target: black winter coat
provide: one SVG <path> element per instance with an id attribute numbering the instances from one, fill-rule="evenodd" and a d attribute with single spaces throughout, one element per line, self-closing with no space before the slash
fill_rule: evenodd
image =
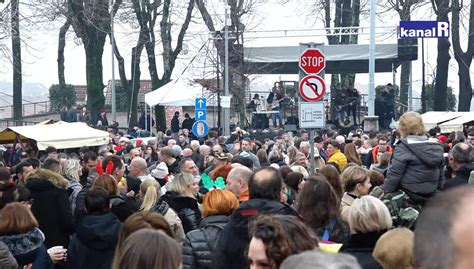
<path id="1" fill-rule="evenodd" d="M 247 259 L 245 255 L 246 250 L 250 242 L 249 227 L 252 220 L 261 214 L 278 214 L 295 216 L 299 216 L 297 212 L 294 209 L 287 205 L 275 200 L 261 199 L 255 199 L 255 198 L 241 204 L 240 208 L 235 211 L 230 217 L 229 222 L 221 233 L 218 243 L 213 256 L 213 268 L 237 269 L 248 268 Z"/>
<path id="2" fill-rule="evenodd" d="M 130 216 L 135 213 L 139 211 L 139 205 L 137 201 L 134 197 L 133 197 L 112 196 L 114 197 L 111 197 L 110 202 L 112 206 L 111 208 L 111 212 L 115 214 L 120 221 L 123 222 Z"/>
<path id="3" fill-rule="evenodd" d="M 63 246 L 65 247 L 69 245 L 69 236 L 74 233 L 74 228 L 73 217 L 69 201 L 67 189 L 69 184 L 68 181 L 63 178 L 58 174 L 48 170 L 42 169 L 36 169 L 30 173 L 26 179 L 26 187 L 30 190 L 33 201 L 31 209 L 35 217 L 38 221 L 40 230 L 44 232 L 45 238 L 45 244 L 48 249 L 54 246 Z"/>
<path id="4" fill-rule="evenodd" d="M 194 123 L 196 121 L 191 118 L 185 118 L 182 123 L 182 129 L 187 129 L 191 131 Z"/>
<path id="5" fill-rule="evenodd" d="M 471 171 L 474 171 L 474 163 L 464 165 L 460 170 L 456 171 L 456 176 L 450 180 L 447 181 L 444 186 L 444 189 L 449 189 L 451 188 L 468 184 Z"/>
<path id="6" fill-rule="evenodd" d="M 183 244 L 183 269 L 197 269 L 212 268 L 212 260 L 220 234 L 228 222 L 229 217 L 224 215 L 217 215 L 215 216 L 210 216 L 202 220 L 200 227 L 200 229 L 189 232 L 186 236 L 186 238 Z"/>
<path id="7" fill-rule="evenodd" d="M 164 201 L 168 203 L 171 208 L 176 212 L 181 220 L 183 227 L 185 235 L 190 231 L 198 229 L 202 218 L 200 210 L 198 206 L 197 200 L 189 197 L 181 197 L 178 193 L 169 191 L 165 193 L 162 197 Z"/>
<path id="8" fill-rule="evenodd" d="M 24 233 L 13 235 L 6 235 L 0 236 L 0 240 L 7 245 L 8 249 L 16 260 L 18 264 L 18 268 L 23 268 L 24 265 L 32 264 L 33 269 L 53 269 L 53 263 L 51 260 L 43 243 L 45 239 L 44 235 L 39 229 L 35 228 Z"/>
<path id="9" fill-rule="evenodd" d="M 68 249 L 68 269 L 82 268 L 87 269 L 91 268 L 104 269 L 110 269 L 111 267 L 120 230 L 121 224 L 117 217 L 112 213 L 86 215 L 78 226 L 76 234 L 72 238 L 71 242 Z"/>
<path id="10" fill-rule="evenodd" d="M 438 189 L 441 189 L 444 183 L 443 166 L 444 162 L 443 151 L 443 147 L 437 142 L 429 140 L 423 136 L 409 136 L 409 137 L 401 139 L 394 150 L 392 160 L 386 174 L 386 178 L 381 188 L 388 193 L 403 189 L 409 197 L 416 201 L 415 195 L 430 197 L 435 194 Z"/>
<path id="11" fill-rule="evenodd" d="M 178 133 L 180 129 L 179 120 L 180 119 L 176 116 L 173 116 L 172 120 L 171 121 L 171 131 L 174 133 Z"/>
<path id="12" fill-rule="evenodd" d="M 349 237 L 348 241 L 344 244 L 340 251 L 341 252 L 347 253 L 355 257 L 363 269 L 382 269 L 382 266 L 373 258 L 372 253 L 375 247 L 376 242 L 377 242 L 381 235 L 385 234 L 385 230 L 381 232 L 372 232 L 364 234 L 353 234 Z"/>

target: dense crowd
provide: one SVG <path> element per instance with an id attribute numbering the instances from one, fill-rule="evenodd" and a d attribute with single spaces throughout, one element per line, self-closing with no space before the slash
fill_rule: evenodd
<path id="1" fill-rule="evenodd" d="M 382 268 L 389 269 L 412 268 L 474 268 L 474 256 L 472 252 L 474 219 L 469 212 L 474 208 L 474 188 L 468 185 L 474 180 L 474 129 L 450 134 L 441 134 L 438 127 L 426 132 L 420 114 L 409 112 L 401 116 L 397 130 L 377 133 L 355 130 L 344 136 L 330 129 L 311 137 L 305 129 L 296 133 L 276 131 L 258 139 L 252 134 L 238 128 L 227 138 L 211 131 L 206 139 L 194 139 L 186 129 L 170 130 L 150 140 L 131 139 L 118 132 L 110 131 L 110 144 L 99 147 L 62 151 L 50 146 L 44 151 L 36 150 L 34 143 L 8 145 L 1 156 L 0 181 L 0 268 L 141 268 L 219 268 L 285 268 Z"/>

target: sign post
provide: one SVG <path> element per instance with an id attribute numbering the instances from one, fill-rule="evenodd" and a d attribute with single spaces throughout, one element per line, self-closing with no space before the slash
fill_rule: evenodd
<path id="1" fill-rule="evenodd" d="M 324 53 L 324 45 L 322 44 L 308 43 L 310 44 L 300 44 L 300 51 L 302 51 L 299 58 L 300 76 L 299 90 L 300 96 L 300 102 L 298 103 L 299 113 L 299 128 L 308 128 L 310 135 L 310 146 L 311 164 L 310 175 L 314 175 L 316 168 L 314 156 L 315 156 L 315 150 L 319 150 L 314 148 L 314 139 L 316 135 L 316 130 L 325 127 L 326 123 L 325 114 L 325 109 L 326 105 L 323 100 L 326 89 L 324 78 L 324 70 L 326 66 L 326 61 Z"/>
<path id="2" fill-rule="evenodd" d="M 207 99 L 205 98 L 196 98 L 195 101 L 195 116 L 196 122 L 193 124 L 192 131 L 195 136 L 199 138 L 203 137 L 207 135 L 209 131 L 209 127 L 206 121 L 207 113 Z"/>

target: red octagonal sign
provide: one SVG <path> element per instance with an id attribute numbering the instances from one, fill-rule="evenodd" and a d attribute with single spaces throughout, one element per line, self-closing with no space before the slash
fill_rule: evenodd
<path id="1" fill-rule="evenodd" d="M 310 74 L 317 74 L 319 73 L 325 68 L 326 64 L 325 60 L 325 56 L 319 49 L 313 48 L 308 48 L 300 55 L 299 64 L 300 67 L 305 73 Z"/>

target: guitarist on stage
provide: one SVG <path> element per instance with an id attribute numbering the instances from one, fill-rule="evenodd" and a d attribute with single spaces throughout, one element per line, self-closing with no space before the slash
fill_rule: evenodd
<path id="1" fill-rule="evenodd" d="M 284 100 L 284 96 L 279 88 L 275 85 L 272 89 L 272 91 L 269 95 L 267 99 L 268 107 L 273 111 L 278 111 L 278 113 L 273 113 L 272 116 L 273 127 L 276 128 L 277 126 L 276 121 L 277 117 L 279 121 L 279 126 L 282 127 L 283 125 L 283 120 L 284 114 L 282 101 Z"/>

